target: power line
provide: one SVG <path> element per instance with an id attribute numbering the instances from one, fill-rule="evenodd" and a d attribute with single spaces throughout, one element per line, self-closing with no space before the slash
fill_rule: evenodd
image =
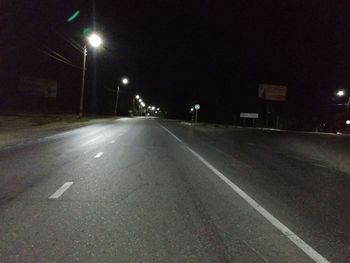
<path id="1" fill-rule="evenodd" d="M 71 45 L 72 47 L 81 52 L 83 51 L 83 47 L 77 42 L 71 38 L 66 35 L 62 33 L 59 36 L 64 39 L 67 43 Z"/>
<path id="2" fill-rule="evenodd" d="M 82 68 L 66 61 L 47 52 L 41 49 L 38 49 L 38 51 L 56 60 L 68 65 L 78 69 L 82 70 Z"/>
<path id="3" fill-rule="evenodd" d="M 68 59 L 66 58 L 62 55 L 50 48 L 46 46 L 44 46 L 46 49 L 50 51 L 57 56 L 64 60 L 68 63 L 72 63 L 71 64 L 73 63 Z"/>

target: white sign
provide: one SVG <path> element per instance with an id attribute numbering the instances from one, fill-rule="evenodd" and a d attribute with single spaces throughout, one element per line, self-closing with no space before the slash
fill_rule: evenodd
<path id="1" fill-rule="evenodd" d="M 255 119 L 259 118 L 259 114 L 257 113 L 240 113 L 240 118 L 251 118 Z"/>
<path id="2" fill-rule="evenodd" d="M 279 85 L 275 85 L 259 84 L 259 98 L 261 98 L 265 100 L 278 101 L 284 101 L 286 100 L 287 92 L 287 87 L 285 86 Z"/>
<path id="3" fill-rule="evenodd" d="M 193 107 L 197 110 L 201 109 L 200 108 L 200 105 L 198 104 L 197 104 Z"/>

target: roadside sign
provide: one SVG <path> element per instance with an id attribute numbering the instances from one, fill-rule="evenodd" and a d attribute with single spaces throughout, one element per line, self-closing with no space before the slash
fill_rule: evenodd
<path id="1" fill-rule="evenodd" d="M 199 110 L 200 109 L 200 105 L 198 104 L 197 104 L 194 106 L 195 110 Z"/>
<path id="2" fill-rule="evenodd" d="M 277 85 L 259 84 L 259 90 L 258 94 L 259 98 L 261 98 L 265 100 L 276 101 L 284 101 L 286 100 L 287 92 L 287 86 Z"/>
<path id="3" fill-rule="evenodd" d="M 240 113 L 240 118 L 248 118 L 255 119 L 259 118 L 259 114 L 257 113 Z"/>

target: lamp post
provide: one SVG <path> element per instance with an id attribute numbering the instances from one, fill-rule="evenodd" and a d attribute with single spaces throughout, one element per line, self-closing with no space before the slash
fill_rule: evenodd
<path id="1" fill-rule="evenodd" d="M 198 115 L 198 110 L 200 109 L 200 105 L 198 104 L 197 103 L 194 107 L 195 111 L 195 123 L 197 123 Z"/>
<path id="2" fill-rule="evenodd" d="M 140 97 L 138 94 L 137 95 L 133 97 L 133 109 L 137 108 L 135 106 L 135 100 L 138 100 Z"/>
<path id="3" fill-rule="evenodd" d="M 140 116 L 143 116 L 143 108 L 147 105 L 143 102 L 140 102 Z"/>
<path id="4" fill-rule="evenodd" d="M 345 90 L 341 89 L 336 92 L 336 96 L 341 97 L 343 97 L 347 95 L 347 92 Z M 339 104 L 342 105 L 346 105 L 349 110 L 350 104 L 350 97 L 349 95 L 348 100 L 346 104 Z"/>
<path id="5" fill-rule="evenodd" d="M 85 79 L 86 63 L 87 51 L 87 47 L 88 46 L 84 45 L 83 52 L 83 65 L 82 76 L 81 87 L 80 100 L 79 113 L 79 117 L 80 119 L 83 115 L 84 97 Z M 100 46 L 102 43 L 102 41 L 100 37 L 96 34 L 93 34 L 88 37 L 88 41 L 92 47 L 96 48 Z"/>
<path id="6" fill-rule="evenodd" d="M 117 116 L 117 111 L 119 96 L 119 92 L 120 88 L 118 83 L 116 95 L 115 109 L 114 110 L 114 115 Z M 127 78 L 123 78 L 122 80 L 122 84 L 127 85 L 129 81 L 128 80 Z"/>

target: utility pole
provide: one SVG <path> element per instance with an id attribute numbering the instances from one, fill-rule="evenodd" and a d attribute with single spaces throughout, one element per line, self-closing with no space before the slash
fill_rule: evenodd
<path id="1" fill-rule="evenodd" d="M 118 103 L 119 95 L 119 91 L 120 89 L 118 84 L 116 94 L 116 100 L 115 104 L 114 115 L 117 116 L 117 111 Z"/>
<path id="2" fill-rule="evenodd" d="M 195 111 L 195 123 L 197 123 L 198 117 L 198 110 L 200 109 L 200 105 L 198 104 L 197 103 L 194 107 Z"/>
<path id="3" fill-rule="evenodd" d="M 194 108 L 192 108 L 194 107 L 190 108 L 191 118 L 192 123 L 194 120 Z"/>
<path id="4" fill-rule="evenodd" d="M 84 93 L 85 77 L 86 65 L 87 49 L 86 45 L 84 45 L 83 52 L 83 67 L 82 76 L 81 87 L 80 102 L 79 113 L 79 117 L 80 119 L 83 115 L 84 97 Z"/>
<path id="5" fill-rule="evenodd" d="M 265 119 L 266 125 L 265 123 L 267 129 L 269 126 L 269 114 L 270 112 L 269 101 L 266 100 L 266 114 Z"/>

